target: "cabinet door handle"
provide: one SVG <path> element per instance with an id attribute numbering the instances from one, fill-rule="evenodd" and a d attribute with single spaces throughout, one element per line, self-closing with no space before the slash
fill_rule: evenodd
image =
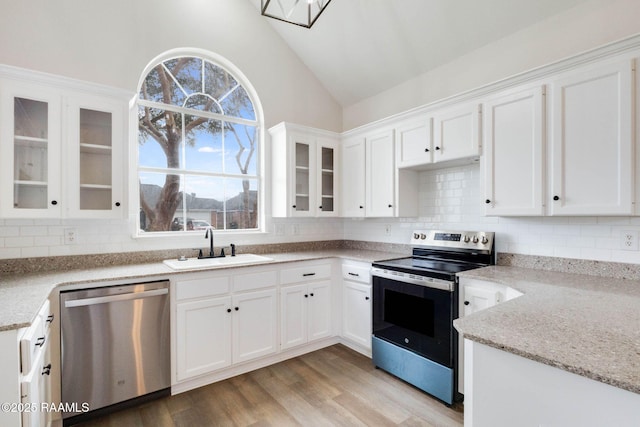
<path id="1" fill-rule="evenodd" d="M 390 204 L 389 203 L 388 208 L 392 208 L 392 204 Z"/>
<path id="2" fill-rule="evenodd" d="M 427 152 L 431 151 L 427 148 L 426 147 L 424 151 Z"/>
<path id="3" fill-rule="evenodd" d="M 296 209 L 296 205 L 292 205 L 292 208 L 295 209 Z"/>
<path id="4" fill-rule="evenodd" d="M 319 209 L 322 209 L 322 206 L 319 206 Z"/>
<path id="5" fill-rule="evenodd" d="M 235 309 L 235 311 L 239 311 L 239 307 L 236 306 Z"/>
<path id="6" fill-rule="evenodd" d="M 470 302 L 468 301 L 464 301 L 464 305 L 466 306 L 470 305 Z"/>
<path id="7" fill-rule="evenodd" d="M 556 195 L 556 196 L 553 197 L 554 202 L 555 201 L 557 201 L 561 198 L 560 197 Z"/>
<path id="8" fill-rule="evenodd" d="M 51 363 L 50 363 L 43 367 L 41 375 L 50 375 L 52 366 Z"/>
<path id="9" fill-rule="evenodd" d="M 308 294 L 304 294 L 304 297 L 307 298 L 310 296 Z"/>
<path id="10" fill-rule="evenodd" d="M 358 207 L 361 209 L 365 208 L 361 205 Z"/>
<path id="11" fill-rule="evenodd" d="M 232 309 L 231 311 L 231 308 L 228 308 L 227 311 L 227 313 L 231 313 Z"/>
<path id="12" fill-rule="evenodd" d="M 437 146 L 436 145 L 435 150 L 439 151 L 437 150 L 440 150 L 440 148 L 441 147 Z"/>
<path id="13" fill-rule="evenodd" d="M 53 322 L 54 318 L 54 314 L 51 314 L 47 317 L 46 322 L 47 323 L 51 324 Z"/>
<path id="14" fill-rule="evenodd" d="M 371 297 L 367 296 L 366 295 L 365 300 L 369 300 L 370 298 Z"/>
<path id="15" fill-rule="evenodd" d="M 314 295 L 314 293 L 310 293 L 310 296 L 313 297 Z"/>
<path id="16" fill-rule="evenodd" d="M 36 346 L 43 347 L 46 341 L 46 338 L 43 336 L 38 338 L 37 339 L 35 343 Z"/>
<path id="17" fill-rule="evenodd" d="M 486 199 L 485 202 L 486 204 L 490 204 L 491 202 L 491 200 L 490 199 Z"/>
<path id="18" fill-rule="evenodd" d="M 356 277 L 359 277 L 359 274 L 358 273 L 348 272 L 348 275 Z"/>
<path id="19" fill-rule="evenodd" d="M 117 207 L 121 206 L 121 203 L 120 202 L 116 202 L 115 205 Z"/>
<path id="20" fill-rule="evenodd" d="M 56 205 L 59 203 L 55 200 L 53 200 L 52 199 L 51 204 L 55 206 Z"/>
<path id="21" fill-rule="evenodd" d="M 313 276 L 317 273 L 313 272 L 315 273 L 303 273 L 303 277 Z"/>

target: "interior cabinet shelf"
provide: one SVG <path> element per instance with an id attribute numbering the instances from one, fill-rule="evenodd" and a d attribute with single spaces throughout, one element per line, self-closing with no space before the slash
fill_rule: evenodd
<path id="1" fill-rule="evenodd" d="M 15 180 L 13 184 L 22 186 L 41 187 L 47 187 L 48 183 L 44 181 L 37 181 L 19 180 Z"/>
<path id="2" fill-rule="evenodd" d="M 110 146 L 100 145 L 94 144 L 80 143 L 80 152 L 90 154 L 99 154 L 110 155 L 112 151 L 112 147 Z"/>
<path id="3" fill-rule="evenodd" d="M 91 184 L 82 184 L 81 183 L 80 188 L 85 189 L 105 190 L 111 190 L 113 186 L 109 185 Z"/>
<path id="4" fill-rule="evenodd" d="M 25 136 L 15 135 L 14 137 L 15 145 L 17 146 L 33 148 L 46 148 L 49 140 L 45 138 L 41 138 Z"/>

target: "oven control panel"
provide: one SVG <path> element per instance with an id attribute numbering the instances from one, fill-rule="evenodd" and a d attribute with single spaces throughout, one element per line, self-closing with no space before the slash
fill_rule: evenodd
<path id="1" fill-rule="evenodd" d="M 411 244 L 415 246 L 431 246 L 487 250 L 493 248 L 494 232 L 464 231 L 421 230 L 414 230 L 412 234 Z"/>

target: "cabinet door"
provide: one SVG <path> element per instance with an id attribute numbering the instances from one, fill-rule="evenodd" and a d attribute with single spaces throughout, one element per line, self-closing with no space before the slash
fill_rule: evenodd
<path id="1" fill-rule="evenodd" d="M 283 287 L 280 292 L 281 314 L 281 349 L 284 349 L 307 343 L 307 331 L 308 327 L 307 322 L 308 293 L 306 284 Z"/>
<path id="2" fill-rule="evenodd" d="M 344 142 L 342 148 L 342 216 L 347 217 L 365 217 L 365 142 L 364 138 L 356 138 Z"/>
<path id="3" fill-rule="evenodd" d="M 552 82 L 551 159 L 552 182 L 550 187 L 549 214 L 554 215 L 629 215 L 633 213 L 632 204 L 634 187 L 633 176 L 632 116 L 633 104 L 632 65 L 629 60 L 572 74 Z"/>
<path id="4" fill-rule="evenodd" d="M 480 154 L 479 131 L 479 117 L 480 105 L 473 103 L 452 109 L 440 112 L 434 115 L 434 154 L 433 161 L 438 162 L 454 160 L 478 156 Z"/>
<path id="5" fill-rule="evenodd" d="M 371 286 L 349 281 L 343 281 L 343 337 L 357 344 L 366 349 L 371 350 L 372 321 L 371 294 Z"/>
<path id="6" fill-rule="evenodd" d="M 501 295 L 500 291 L 494 289 L 465 286 L 464 289 L 464 316 L 466 316 L 493 306 L 499 303 L 501 299 Z"/>
<path id="7" fill-rule="evenodd" d="M 543 215 L 543 166 L 544 144 L 544 87 L 538 87 L 498 97 L 485 102 L 484 112 L 485 148 L 484 153 L 485 215 Z"/>
<path id="8" fill-rule="evenodd" d="M 176 336 L 177 380 L 179 381 L 231 365 L 231 298 L 227 297 L 221 297 L 181 303 L 177 304 Z"/>
<path id="9" fill-rule="evenodd" d="M 308 340 L 309 342 L 332 335 L 331 302 L 331 281 L 315 282 L 308 285 L 308 326 Z"/>
<path id="10" fill-rule="evenodd" d="M 22 411 L 22 427 L 39 427 L 48 425 L 49 412 L 39 410 L 42 403 L 47 403 L 51 402 L 50 387 L 51 364 L 47 361 L 50 360 L 50 345 L 46 344 L 44 349 L 39 352 L 30 373 L 22 378 L 21 385 L 21 403 L 29 406 L 32 410 L 26 411 Z M 33 410 L 33 408 L 38 408 L 38 410 Z"/>
<path id="11" fill-rule="evenodd" d="M 366 176 L 366 216 L 371 217 L 393 217 L 394 213 L 395 193 L 394 195 L 395 181 L 395 171 L 393 130 L 389 130 L 366 138 L 366 164 L 365 168 Z"/>
<path id="12" fill-rule="evenodd" d="M 315 145 L 310 137 L 300 134 L 293 133 L 290 137 L 290 143 L 291 157 L 293 161 L 291 179 L 291 193 L 294 195 L 291 216 L 313 216 L 315 213 Z"/>
<path id="13" fill-rule="evenodd" d="M 233 298 L 234 319 L 233 324 L 233 359 L 234 363 L 246 361 L 276 352 L 277 348 L 277 320 L 276 301 L 277 297 L 276 289 L 236 295 Z"/>
<path id="14" fill-rule="evenodd" d="M 67 99 L 67 125 L 69 132 L 69 151 L 66 157 L 69 163 L 67 168 L 69 188 L 69 216 L 99 218 L 121 217 L 124 210 L 122 206 L 122 171 L 123 125 L 124 113 L 121 105 L 99 97 L 75 96 Z"/>
<path id="15" fill-rule="evenodd" d="M 61 117 L 61 99 L 58 93 L 37 85 L 25 85 L 7 80 L 2 82 L 0 89 L 2 93 L 0 112 L 2 119 L 0 126 L 0 156 L 2 164 L 1 180 L 3 189 L 0 195 L 3 217 L 60 217 L 61 207 L 66 201 L 61 199 L 60 159 Z"/>
<path id="16" fill-rule="evenodd" d="M 339 211 L 338 208 L 338 194 L 337 194 L 339 178 L 339 169 L 338 142 L 327 138 L 318 138 L 316 144 L 316 184 L 316 189 L 318 209 L 317 212 L 318 216 L 337 216 Z"/>
<path id="17" fill-rule="evenodd" d="M 431 118 L 423 117 L 419 119 L 402 125 L 396 128 L 396 165 L 398 168 L 411 167 L 429 164 L 432 162 L 432 141 Z"/>

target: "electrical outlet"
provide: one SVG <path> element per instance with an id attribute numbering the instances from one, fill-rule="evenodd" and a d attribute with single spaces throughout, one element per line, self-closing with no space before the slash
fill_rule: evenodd
<path id="1" fill-rule="evenodd" d="M 391 234 L 391 226 L 390 224 L 386 224 L 385 227 L 385 235 L 387 235 L 387 236 Z"/>
<path id="2" fill-rule="evenodd" d="M 620 237 L 621 249 L 625 250 L 636 251 L 639 249 L 638 240 L 638 231 L 634 230 L 623 230 Z"/>
<path id="3" fill-rule="evenodd" d="M 285 234 L 285 228 L 284 224 L 276 224 L 275 227 L 275 234 L 279 236 L 281 236 Z"/>
<path id="4" fill-rule="evenodd" d="M 76 234 L 76 229 L 72 228 L 66 228 L 68 229 L 64 229 L 64 244 L 68 245 L 71 244 L 76 244 L 77 235 Z"/>
<path id="5" fill-rule="evenodd" d="M 300 229 L 298 224 L 293 224 L 292 227 L 292 234 L 295 235 L 299 235 L 300 233 Z"/>

